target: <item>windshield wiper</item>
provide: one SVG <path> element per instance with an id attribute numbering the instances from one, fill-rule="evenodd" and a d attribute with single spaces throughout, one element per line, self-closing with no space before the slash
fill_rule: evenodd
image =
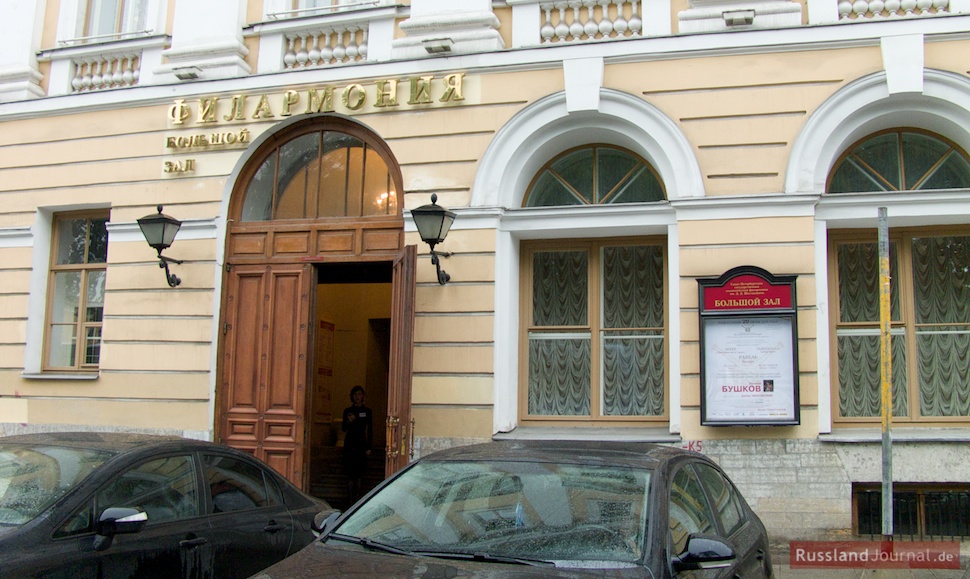
<path id="1" fill-rule="evenodd" d="M 477 552 L 434 550 L 422 550 L 410 551 L 366 537 L 359 537 L 334 533 L 327 538 L 361 545 L 368 548 L 393 554 L 409 556 L 423 556 L 435 558 L 476 561 L 480 562 L 501 563 L 535 566 L 554 566 L 554 562 L 543 560 L 512 556 L 490 554 L 486 552 Z"/>
<path id="2" fill-rule="evenodd" d="M 399 555 L 414 555 L 415 553 L 378 541 L 376 541 L 368 537 L 360 537 L 338 534 L 332 534 L 327 538 L 347 542 L 358 544 L 374 550 L 378 550 Z"/>
<path id="3" fill-rule="evenodd" d="M 434 551 L 418 550 L 413 552 L 414 555 L 424 556 L 437 558 L 476 561 L 482 562 L 501 563 L 535 566 L 555 566 L 553 562 L 540 559 L 536 559 L 514 556 L 492 554 L 485 552 L 443 551 Z"/>

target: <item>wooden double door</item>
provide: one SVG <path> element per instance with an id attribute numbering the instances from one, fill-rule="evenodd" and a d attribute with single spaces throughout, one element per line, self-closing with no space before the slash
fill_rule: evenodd
<path id="1" fill-rule="evenodd" d="M 357 231 L 363 241 L 355 246 L 361 249 L 356 256 L 299 255 L 299 259 L 287 259 L 285 249 L 291 246 L 296 231 L 250 231 L 245 228 L 230 229 L 222 305 L 222 338 L 219 345 L 217 438 L 221 442 L 249 452 L 262 459 L 300 487 L 307 490 L 313 384 L 315 325 L 315 288 L 318 282 L 318 263 L 387 263 L 391 270 L 391 294 L 386 423 L 373 428 L 386 428 L 385 477 L 407 464 L 409 439 L 416 251 L 415 246 L 403 246 L 403 227 L 369 236 L 373 243 L 367 245 L 368 231 Z M 296 247 L 312 248 L 315 231 L 306 231 L 307 242 Z"/>

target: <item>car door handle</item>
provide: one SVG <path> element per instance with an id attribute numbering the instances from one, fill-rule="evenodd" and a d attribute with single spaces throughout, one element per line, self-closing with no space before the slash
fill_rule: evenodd
<path id="1" fill-rule="evenodd" d="M 756 557 L 759 561 L 764 561 L 765 557 L 765 551 L 761 549 L 760 548 L 757 552 Z"/>
<path id="2" fill-rule="evenodd" d="M 180 540 L 179 544 L 181 548 L 192 548 L 206 543 L 207 539 L 203 537 L 198 537 L 196 538 Z"/>
<path id="3" fill-rule="evenodd" d="M 286 528 L 285 525 L 275 523 L 275 521 L 270 521 L 264 528 L 264 532 L 275 533 L 283 530 Z"/>

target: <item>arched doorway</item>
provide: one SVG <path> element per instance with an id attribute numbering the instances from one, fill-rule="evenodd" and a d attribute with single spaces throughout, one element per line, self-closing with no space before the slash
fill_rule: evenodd
<path id="1" fill-rule="evenodd" d="M 386 144 L 365 126 L 341 116 L 324 115 L 287 126 L 260 140 L 235 181 L 228 210 L 217 397 L 217 432 L 219 441 L 254 454 L 306 490 L 315 491 L 339 506 L 348 500 L 338 464 L 342 441 L 340 420 L 352 386 L 364 386 L 375 415 L 372 456 L 383 457 L 383 464 L 371 462 L 372 483 L 406 464 L 410 403 L 415 247 L 404 247 L 402 207 L 403 189 L 400 169 Z"/>

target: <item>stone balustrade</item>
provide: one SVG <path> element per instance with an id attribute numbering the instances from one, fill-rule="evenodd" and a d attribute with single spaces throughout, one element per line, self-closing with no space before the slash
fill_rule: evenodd
<path id="1" fill-rule="evenodd" d="M 132 86 L 138 84 L 140 73 L 141 57 L 140 53 L 120 53 L 116 54 L 103 54 L 96 57 L 89 57 L 72 60 L 75 71 L 71 84 L 74 93 Z"/>
<path id="2" fill-rule="evenodd" d="M 542 16 L 540 34 L 542 43 L 561 42 L 571 42 L 640 36 L 644 32 L 639 0 L 572 0 L 570 1 L 548 1 L 539 3 Z"/>
<path id="3" fill-rule="evenodd" d="M 867 20 L 887 18 L 917 17 L 948 13 L 950 0 L 840 0 L 838 6 L 840 21 L 855 20 Z"/>
<path id="4" fill-rule="evenodd" d="M 286 69 L 323 66 L 338 64 L 348 64 L 367 59 L 367 22 L 286 34 L 287 49 L 283 56 L 283 64 Z"/>

